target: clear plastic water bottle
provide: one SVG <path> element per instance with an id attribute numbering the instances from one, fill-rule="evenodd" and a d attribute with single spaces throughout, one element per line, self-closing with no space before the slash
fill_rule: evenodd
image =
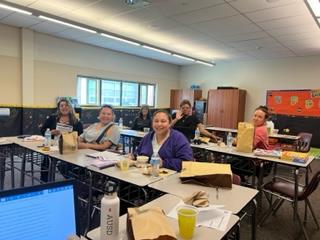
<path id="1" fill-rule="evenodd" d="M 104 196 L 101 200 L 101 204 L 100 227 L 100 239 L 103 240 L 118 240 L 119 238 L 119 223 L 120 205 L 120 201 L 117 195 L 117 187 L 116 183 L 109 181 L 106 186 L 106 192 Z"/>
<path id="2" fill-rule="evenodd" d="M 120 116 L 119 121 L 119 128 L 123 128 L 123 120 Z"/>
<path id="3" fill-rule="evenodd" d="M 51 132 L 49 128 L 47 128 L 44 135 L 45 139 L 44 140 L 44 145 L 43 149 L 44 151 L 48 151 L 50 150 L 51 142 Z"/>
<path id="4" fill-rule="evenodd" d="M 158 154 L 159 153 L 154 153 L 151 158 L 150 163 L 152 167 L 152 171 L 151 173 L 153 177 L 158 177 L 159 175 L 160 162 L 160 158 Z"/>
<path id="5" fill-rule="evenodd" d="M 195 133 L 195 139 L 199 139 L 200 137 L 200 132 L 199 128 L 196 128 Z"/>
<path id="6" fill-rule="evenodd" d="M 232 134 L 230 131 L 227 136 L 227 147 L 232 147 L 233 137 L 232 138 Z"/>

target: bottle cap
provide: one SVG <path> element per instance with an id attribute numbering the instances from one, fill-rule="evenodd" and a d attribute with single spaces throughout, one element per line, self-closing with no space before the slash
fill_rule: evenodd
<path id="1" fill-rule="evenodd" d="M 106 184 L 105 192 L 108 193 L 112 193 L 117 192 L 117 185 L 116 183 L 112 181 L 108 181 Z"/>

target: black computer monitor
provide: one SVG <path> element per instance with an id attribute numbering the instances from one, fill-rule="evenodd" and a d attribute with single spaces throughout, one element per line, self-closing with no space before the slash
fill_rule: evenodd
<path id="1" fill-rule="evenodd" d="M 28 187 L 17 189 L 8 190 L 0 192 L 0 239 L 6 239 L 11 240 L 15 239 L 50 240 L 62 240 L 67 239 L 68 236 L 78 234 L 76 220 L 77 220 L 76 211 L 76 203 L 74 181 L 71 180 Z"/>

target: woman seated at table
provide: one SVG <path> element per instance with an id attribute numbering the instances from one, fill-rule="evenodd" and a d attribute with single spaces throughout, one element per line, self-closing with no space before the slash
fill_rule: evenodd
<path id="1" fill-rule="evenodd" d="M 209 137 L 215 142 L 216 142 L 218 138 L 213 134 L 207 131 L 204 126 L 192 112 L 191 104 L 189 100 L 183 100 L 180 104 L 180 108 L 177 112 L 172 115 L 172 119 L 173 119 L 171 124 L 172 128 L 177 130 L 184 134 L 189 141 L 191 141 L 195 136 L 195 132 L 197 128 L 198 128 L 201 134 L 205 136 Z"/>
<path id="2" fill-rule="evenodd" d="M 84 130 L 83 134 L 80 135 L 78 139 L 78 149 L 92 149 L 102 151 L 111 148 L 116 149 L 118 145 L 120 137 L 120 132 L 118 126 L 113 123 L 114 115 L 113 108 L 109 105 L 103 105 L 100 109 L 98 118 L 100 121 L 91 125 Z"/>
<path id="3" fill-rule="evenodd" d="M 68 100 L 63 98 L 58 101 L 57 106 L 57 110 L 56 114 L 52 115 L 48 118 L 47 118 L 45 122 L 42 126 L 40 132 L 41 130 L 41 132 L 43 136 L 45 132 L 48 127 L 51 131 L 51 135 L 54 136 L 59 136 L 61 133 L 59 129 L 59 125 L 64 127 L 62 128 L 67 129 L 69 129 L 70 133 L 72 131 L 77 131 L 79 136 L 83 131 L 83 126 L 81 122 L 79 121 L 75 115 L 74 110 L 69 101 Z"/>
<path id="4" fill-rule="evenodd" d="M 45 133 L 46 129 L 50 129 L 52 137 L 59 136 L 61 133 L 61 131 L 65 131 L 70 132 L 74 131 L 78 132 L 78 135 L 82 134 L 83 130 L 83 126 L 81 122 L 77 118 L 74 112 L 73 108 L 68 100 L 63 98 L 58 101 L 57 106 L 57 110 L 56 114 L 52 115 L 48 118 L 47 118 L 45 122 L 42 126 L 40 130 L 42 135 L 46 134 Z M 48 182 L 48 173 L 47 171 L 49 166 L 49 162 L 45 159 L 41 164 L 41 175 L 40 179 L 44 182 Z M 66 171 L 60 169 L 67 169 L 66 164 L 59 163 L 58 167 L 60 171 L 61 171 L 63 175 L 66 175 Z"/>
<path id="5" fill-rule="evenodd" d="M 138 114 L 138 117 L 135 118 L 132 128 L 133 130 L 142 131 L 145 129 L 143 128 L 149 128 L 149 130 L 152 126 L 152 120 L 150 111 L 148 105 L 142 105 Z"/>
<path id="6" fill-rule="evenodd" d="M 269 114 L 268 109 L 266 106 L 259 106 L 259 107 L 255 109 L 252 121 L 255 128 L 254 131 L 254 136 L 253 147 L 254 149 L 258 148 L 263 149 L 269 149 L 269 143 L 268 138 L 269 140 L 268 132 L 266 124 L 267 119 L 269 118 Z"/>
<path id="7" fill-rule="evenodd" d="M 262 149 L 269 149 L 268 135 L 268 131 L 266 126 L 266 122 L 269 117 L 268 108 L 265 106 L 260 106 L 255 109 L 252 120 L 252 122 L 254 126 L 254 130 L 253 149 L 259 148 Z M 256 167 L 256 175 L 259 175 L 260 170 L 258 166 L 252 166 L 251 161 L 248 161 L 248 159 L 243 159 L 235 158 L 231 160 L 232 171 L 237 174 L 240 175 L 242 180 L 245 180 L 244 176 L 247 176 L 252 175 L 252 167 Z M 272 165 L 267 163 L 264 167 L 264 172 L 267 173 L 271 170 Z"/>
<path id="8" fill-rule="evenodd" d="M 150 157 L 154 154 L 157 153 L 161 159 L 161 163 L 160 166 L 166 168 L 171 169 L 177 171 L 181 171 L 182 165 L 182 161 L 189 160 L 193 160 L 193 155 L 192 150 L 189 143 L 183 134 L 175 130 L 170 128 L 171 117 L 168 112 L 164 110 L 159 110 L 153 114 L 152 127 L 153 125 L 153 131 L 148 133 L 142 140 L 135 153 L 138 155 L 142 155 Z"/>

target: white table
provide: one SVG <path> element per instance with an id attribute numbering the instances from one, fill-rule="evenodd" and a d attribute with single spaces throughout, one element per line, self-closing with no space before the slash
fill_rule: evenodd
<path id="1" fill-rule="evenodd" d="M 148 133 L 144 132 L 135 130 L 127 129 L 120 129 L 120 134 L 122 137 L 123 148 L 123 152 L 125 152 L 125 138 L 128 138 L 129 148 L 129 152 L 131 152 L 132 146 L 131 140 L 134 138 L 139 139 L 141 139 Z"/>
<path id="2" fill-rule="evenodd" d="M 222 128 L 220 127 L 206 127 L 206 130 L 213 131 L 226 132 L 237 133 L 237 129 Z"/>
<path id="3" fill-rule="evenodd" d="M 145 187 L 154 182 L 156 182 L 166 178 L 171 175 L 176 173 L 176 172 L 172 170 L 168 170 L 168 174 L 162 174 L 158 177 L 153 177 L 149 175 L 146 175 L 142 174 L 143 170 L 143 168 L 130 167 L 128 171 L 122 171 L 116 166 L 111 167 L 103 169 L 99 169 L 93 166 L 88 166 L 86 167 L 90 170 L 116 179 L 122 181 L 142 187 Z"/>
<path id="4" fill-rule="evenodd" d="M 187 197 L 198 191 L 206 191 L 209 195 L 209 203 L 217 205 L 224 205 L 224 209 L 228 210 L 235 214 L 238 214 L 259 192 L 255 189 L 249 188 L 233 184 L 231 189 L 225 188 L 217 188 L 208 187 L 194 184 L 182 183 L 180 179 L 180 174 L 175 174 L 155 183 L 149 184 L 149 187 L 163 192 L 178 196 L 178 197 L 183 198 Z"/>
<path id="5" fill-rule="evenodd" d="M 231 215 L 226 231 L 220 231 L 212 228 L 202 227 L 197 227 L 195 231 L 194 237 L 191 239 L 196 240 L 211 239 L 218 240 L 223 238 L 239 221 L 239 216 Z M 180 200 L 181 199 L 171 194 L 167 194 L 161 197 L 150 202 L 140 207 L 141 210 L 150 208 L 151 207 L 157 206 L 163 209 L 166 214 L 173 209 Z M 119 239 L 127 239 L 126 230 L 126 222 L 127 216 L 126 214 L 120 217 L 120 237 L 123 237 Z M 179 235 L 179 231 L 178 224 L 177 220 L 172 218 L 166 217 L 169 223 L 177 235 L 178 239 L 181 239 Z M 93 240 L 100 240 L 100 229 L 96 228 L 88 233 L 86 236 Z"/>

